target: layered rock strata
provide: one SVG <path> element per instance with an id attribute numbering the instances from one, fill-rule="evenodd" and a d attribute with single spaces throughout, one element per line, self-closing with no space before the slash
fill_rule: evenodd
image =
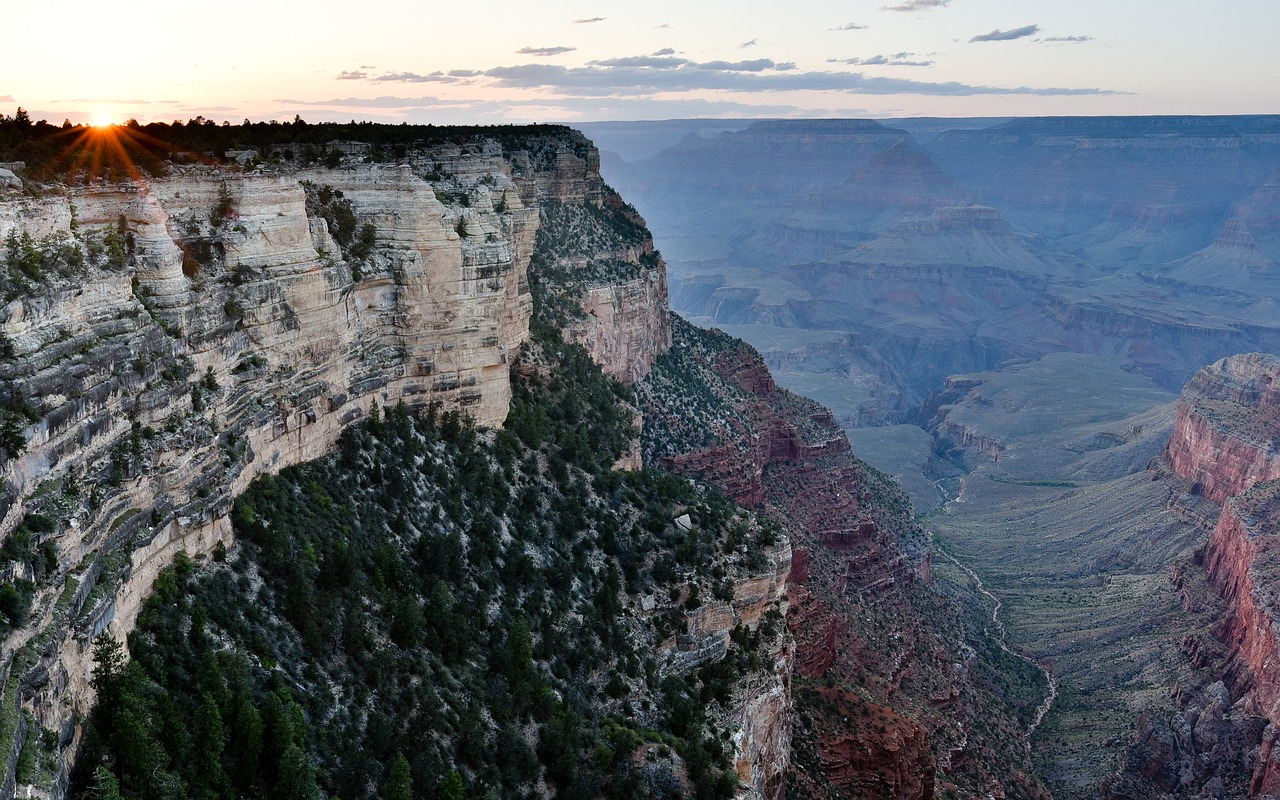
<path id="1" fill-rule="evenodd" d="M 639 387 L 646 414 L 646 453 L 674 469 L 701 475 L 783 527 L 793 543 L 787 625 L 795 641 L 793 765 L 786 778 L 787 793 L 813 797 L 868 796 L 927 798 L 949 787 L 980 794 L 997 793 L 1044 796 L 1018 743 L 1019 726 L 970 681 L 971 654 L 964 646 L 955 608 L 928 588 L 929 560 L 922 532 L 911 522 L 910 503 L 889 481 L 853 458 L 843 432 L 820 406 L 776 387 L 755 350 L 718 332 L 700 331 L 678 322 L 672 350 Z M 671 386 L 698 380 L 708 388 L 694 397 Z"/>
<path id="2" fill-rule="evenodd" d="M 155 577 L 179 550 L 206 554 L 230 537 L 230 499 L 258 475 L 326 454 L 345 425 L 394 404 L 464 410 L 482 425 L 501 425 L 510 402 L 509 360 L 528 336 L 531 307 L 528 268 L 546 204 L 600 207 L 614 194 L 600 181 L 596 150 L 577 133 L 532 131 L 525 137 L 437 144 L 396 166 L 365 163 L 358 156 L 336 169 L 177 167 L 167 176 L 123 185 L 92 184 L 62 192 L 0 200 L 0 242 L 12 231 L 39 243 L 74 242 L 83 262 L 44 276 L 0 309 L 6 422 L 21 438 L 0 454 L 0 534 L 10 538 L 30 515 L 55 519 L 53 530 L 38 532 L 30 545 L 57 556 L 34 577 L 21 556 L 6 567 L 8 581 L 37 578 L 26 626 L 8 633 L 4 703 L 23 721 L 0 747 L 20 752 L 29 722 L 58 733 L 58 754 L 74 754 L 81 719 L 95 699 L 89 683 L 91 640 L 104 628 L 127 634 Z M 591 296 L 611 297 L 615 314 L 601 313 L 603 298 L 583 339 L 611 374 L 638 380 L 665 346 L 665 283 L 660 262 L 637 264 L 653 246 L 648 240 L 630 257 L 636 265 L 630 284 L 594 278 L 590 241 L 582 267 Z M 626 308 L 639 297 L 647 312 L 637 320 Z M 2 794 L 13 795 L 13 758 Z"/>
<path id="3" fill-rule="evenodd" d="M 1280 479 L 1280 357 L 1263 354 L 1249 354 L 1225 359 L 1199 372 L 1186 387 L 1179 405 L 1175 432 L 1168 449 L 1168 458 L 1174 470 L 1193 485 L 1193 493 L 1202 495 L 1219 505 L 1256 483 Z"/>
<path id="4" fill-rule="evenodd" d="M 1179 687 L 1172 711 L 1143 714 L 1117 774 L 1104 787 L 1104 796 L 1118 798 L 1153 796 L 1176 798 L 1228 793 L 1260 797 L 1280 793 L 1280 753 L 1275 747 L 1280 714 L 1280 643 L 1277 638 L 1276 590 L 1280 587 L 1280 446 L 1280 357 L 1254 353 L 1227 358 L 1199 371 L 1180 397 L 1175 430 L 1162 461 L 1184 482 L 1188 494 L 1178 505 L 1212 532 L 1192 563 L 1175 568 L 1173 576 L 1189 615 L 1209 614 L 1215 621 L 1208 636 L 1188 635 L 1181 642 L 1182 651 L 1214 684 Z"/>

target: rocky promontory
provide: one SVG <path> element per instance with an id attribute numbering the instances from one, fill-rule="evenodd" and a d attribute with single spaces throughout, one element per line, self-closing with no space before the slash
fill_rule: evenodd
<path id="1" fill-rule="evenodd" d="M 1224 359 L 1198 372 L 1189 383 L 1180 400 L 1175 430 L 1167 452 L 1169 461 L 1174 470 L 1192 485 L 1192 493 L 1201 495 L 1220 505 L 1255 484 L 1280 478 L 1280 356 L 1253 353 Z"/>
<path id="2" fill-rule="evenodd" d="M 343 428 L 393 407 L 464 411 L 479 425 L 500 426 L 509 412 L 511 362 L 530 332 L 530 265 L 537 237 L 567 236 L 577 256 L 555 265 L 557 285 L 589 299 L 585 320 L 565 327 L 565 337 L 583 342 L 608 373 L 635 382 L 669 345 L 664 267 L 639 216 L 623 217 L 621 200 L 600 179 L 597 153 L 584 137 L 566 129 L 531 129 L 513 135 L 443 137 L 393 163 L 379 162 L 358 142 L 336 148 L 329 166 L 280 162 L 249 164 L 178 163 L 156 175 L 37 188 L 0 199 L 1 288 L 8 295 L 0 311 L 0 479 L 0 534 L 5 540 L 4 696 L 3 751 L 9 755 L 3 796 L 13 796 L 16 758 L 32 735 L 59 760 L 76 752 L 81 723 L 95 699 L 90 683 L 90 644 L 103 629 L 126 635 L 158 574 L 181 549 L 197 557 L 229 543 L 231 501 L 256 477 L 330 452 Z M 571 234 L 559 227 L 566 216 L 596 221 Z M 51 791 L 65 793 L 65 769 Z"/>

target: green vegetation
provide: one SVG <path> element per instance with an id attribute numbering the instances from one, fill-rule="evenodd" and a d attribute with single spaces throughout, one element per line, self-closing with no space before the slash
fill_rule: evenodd
<path id="1" fill-rule="evenodd" d="M 325 219 L 330 234 L 342 249 L 344 259 L 356 265 L 367 261 L 372 254 L 376 243 L 376 227 L 370 223 L 360 224 L 349 199 L 345 198 L 342 191 L 326 185 L 318 185 L 304 180 L 303 185 L 306 197 L 306 210 L 309 217 Z"/>
<path id="2" fill-rule="evenodd" d="M 546 366 L 545 377 L 517 380 L 507 430 L 480 431 L 458 414 L 372 408 L 367 421 L 345 432 L 334 456 L 258 480 L 236 503 L 233 518 L 240 543 L 202 569 L 183 556 L 160 578 L 129 642 L 134 662 L 123 665 L 109 640 L 97 647 L 102 700 L 92 717 L 76 785 L 131 797 L 341 796 L 529 796 L 541 780 L 564 798 L 663 796 L 685 769 L 699 798 L 729 797 L 736 783 L 725 742 L 707 720 L 709 711 L 726 702 L 738 677 L 760 667 L 760 633 L 736 630 L 730 657 L 685 675 L 666 674 L 654 657 L 656 644 L 684 627 L 684 608 L 720 593 L 727 578 L 748 569 L 742 550 L 767 534 L 728 498 L 679 478 L 655 472 L 616 473 L 610 466 L 634 441 L 629 390 L 601 374 L 584 351 L 544 326 L 520 362 Z M 636 611 L 640 594 L 653 594 L 661 604 L 651 623 Z M 666 748 L 669 755 L 636 760 L 647 742 Z M 695 521 L 690 531 L 673 524 L 683 512 Z"/>

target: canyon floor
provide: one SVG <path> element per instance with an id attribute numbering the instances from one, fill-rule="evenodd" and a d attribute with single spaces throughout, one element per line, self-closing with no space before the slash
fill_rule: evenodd
<path id="1" fill-rule="evenodd" d="M 969 619 L 983 625 L 995 604 L 949 556 L 972 569 L 1002 605 L 1000 615 L 1010 648 L 1033 658 L 1057 677 L 1057 697 L 1030 742 L 1036 769 L 1058 798 L 1096 797 L 1099 783 L 1114 770 L 1142 710 L 1163 705 L 1192 666 L 1178 648 L 1181 637 L 1200 623 L 1186 614 L 1170 573 L 1173 565 L 1188 558 L 1205 537 L 1200 528 L 1170 506 L 1186 488 L 1145 468 L 1167 440 L 1172 423 L 1171 396 L 1110 360 L 1062 355 L 957 379 L 969 392 L 938 411 L 940 428 L 958 436 L 947 460 L 932 452 L 934 441 L 920 428 L 907 425 L 849 431 L 857 453 L 902 478 L 943 555 L 934 559 L 934 580 L 970 610 Z"/>

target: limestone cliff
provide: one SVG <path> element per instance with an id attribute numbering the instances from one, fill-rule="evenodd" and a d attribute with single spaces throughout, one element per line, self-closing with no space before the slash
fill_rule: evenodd
<path id="1" fill-rule="evenodd" d="M 5 718 L 19 721 L 0 730 L 9 761 L 1 794 L 12 797 L 15 760 L 34 724 L 57 733 L 57 754 L 74 753 L 79 721 L 94 699 L 88 683 L 90 641 L 104 628 L 126 634 L 156 576 L 179 549 L 203 554 L 230 537 L 230 500 L 257 476 L 325 454 L 345 426 L 370 414 L 373 405 L 463 409 L 482 425 L 501 425 L 510 401 L 509 361 L 528 336 L 531 310 L 529 268 L 536 236 L 558 235 L 556 211 L 601 219 L 605 202 L 620 203 L 599 177 L 597 153 L 579 133 L 534 128 L 524 134 L 436 141 L 394 165 L 373 163 L 362 144 L 346 145 L 344 162 L 335 168 L 176 166 L 167 175 L 120 184 L 100 182 L 0 200 L 0 225 L 9 300 L 0 310 L 0 373 L 6 441 L 0 452 L 0 537 L 23 544 L 6 553 L 5 579 L 30 591 L 24 624 L 9 626 L 3 666 Z M 585 257 L 561 264 L 561 278 L 587 292 L 588 318 L 566 335 L 585 343 L 610 374 L 636 381 L 668 345 L 665 274 L 646 233 L 630 250 L 580 237 L 573 242 Z M 627 272 L 600 271 L 598 253 Z M 626 234 L 644 230 L 637 216 Z"/>

